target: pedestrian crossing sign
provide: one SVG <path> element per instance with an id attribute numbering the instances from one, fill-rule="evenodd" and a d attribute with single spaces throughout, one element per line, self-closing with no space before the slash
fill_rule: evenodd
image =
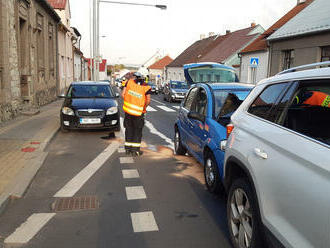
<path id="1" fill-rule="evenodd" d="M 250 61 L 250 66 L 253 67 L 257 67 L 259 64 L 259 58 L 251 58 Z"/>

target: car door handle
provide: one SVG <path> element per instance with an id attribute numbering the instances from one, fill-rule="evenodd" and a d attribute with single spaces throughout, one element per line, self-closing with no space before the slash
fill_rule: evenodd
<path id="1" fill-rule="evenodd" d="M 267 153 L 261 151 L 261 149 L 257 148 L 255 148 L 254 151 L 255 154 L 259 157 L 263 159 L 267 159 L 268 157 Z"/>

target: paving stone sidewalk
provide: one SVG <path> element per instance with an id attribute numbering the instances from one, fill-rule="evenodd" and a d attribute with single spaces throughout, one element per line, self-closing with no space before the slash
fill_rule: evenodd
<path id="1" fill-rule="evenodd" d="M 0 212 L 3 210 L 7 202 L 10 197 L 22 197 L 26 189 L 43 163 L 48 153 L 44 151 L 47 145 L 59 129 L 59 113 L 62 101 L 56 101 L 41 108 L 39 114 L 34 116 L 22 116 L 16 119 L 6 123 L 0 126 Z"/>

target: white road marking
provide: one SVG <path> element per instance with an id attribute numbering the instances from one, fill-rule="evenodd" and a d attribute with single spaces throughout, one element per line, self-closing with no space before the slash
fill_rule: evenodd
<path id="1" fill-rule="evenodd" d="M 131 217 L 133 229 L 135 233 L 140 232 L 146 232 L 155 231 L 159 231 L 158 227 L 153 214 L 151 211 L 147 211 L 149 212 L 131 213 Z"/>
<path id="2" fill-rule="evenodd" d="M 131 157 L 120 157 L 119 160 L 120 158 L 120 163 L 123 164 L 127 164 L 134 163 L 134 159 Z"/>
<path id="3" fill-rule="evenodd" d="M 126 192 L 127 200 L 132 200 L 145 199 L 147 198 L 143 186 L 134 186 L 132 187 L 127 187 L 125 188 Z"/>
<path id="4" fill-rule="evenodd" d="M 165 106 L 161 106 L 160 105 L 156 106 L 167 112 L 176 112 L 176 111 L 172 109 Z"/>
<path id="5" fill-rule="evenodd" d="M 171 106 L 174 107 L 176 109 L 180 109 L 180 106 L 174 105 L 176 106 Z"/>
<path id="6" fill-rule="evenodd" d="M 109 158 L 118 148 L 120 144 L 116 142 L 112 142 L 109 146 L 90 163 L 72 179 L 61 189 L 53 196 L 56 197 L 70 197 L 74 196 L 77 191 L 95 174 Z"/>
<path id="7" fill-rule="evenodd" d="M 123 148 L 118 148 L 118 153 L 125 153 L 125 149 Z"/>
<path id="8" fill-rule="evenodd" d="M 33 214 L 19 227 L 8 237 L 4 240 L 5 245 L 6 244 L 25 244 L 29 242 L 41 229 L 44 225 L 46 225 L 49 220 L 55 216 L 55 213 L 39 213 L 37 214 Z"/>
<path id="9" fill-rule="evenodd" d="M 169 138 L 162 133 L 157 130 L 153 125 L 151 122 L 147 121 L 145 121 L 145 123 L 146 127 L 150 129 L 150 132 L 154 134 L 159 136 L 159 137 L 163 139 L 168 143 L 170 144 L 170 148 L 174 149 L 174 144 L 172 140 L 172 139 Z"/>
<path id="10" fill-rule="evenodd" d="M 150 106 L 147 107 L 147 112 L 156 112 L 157 110 Z"/>
<path id="11" fill-rule="evenodd" d="M 151 100 L 163 105 L 165 105 L 165 104 L 161 102 L 154 99 L 151 99 Z"/>
<path id="12" fill-rule="evenodd" d="M 122 170 L 123 178 L 125 179 L 138 178 L 140 177 L 138 171 L 136 169 L 133 169 L 129 170 Z"/>

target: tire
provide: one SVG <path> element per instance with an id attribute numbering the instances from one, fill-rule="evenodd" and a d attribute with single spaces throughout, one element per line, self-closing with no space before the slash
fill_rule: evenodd
<path id="1" fill-rule="evenodd" d="M 204 172 L 204 177 L 206 186 L 209 192 L 216 194 L 217 193 L 223 192 L 223 187 L 220 176 L 219 171 L 216 160 L 212 152 L 208 152 L 205 159 Z"/>
<path id="2" fill-rule="evenodd" d="M 185 155 L 187 153 L 187 149 L 182 145 L 181 138 L 180 134 L 177 128 L 175 128 L 174 144 L 175 150 L 175 154 L 180 155 Z"/>
<path id="3" fill-rule="evenodd" d="M 227 213 L 228 227 L 232 243 L 235 248 L 254 248 L 265 247 L 263 244 L 263 235 L 261 227 L 261 220 L 257 201 L 256 197 L 253 192 L 252 188 L 247 179 L 241 178 L 234 181 L 231 186 L 229 192 L 227 200 Z M 240 208 L 236 207 L 240 205 Z"/>
<path id="4" fill-rule="evenodd" d="M 69 132 L 69 129 L 65 127 L 63 123 L 62 122 L 60 126 L 62 126 L 60 128 L 62 133 L 66 133 Z"/>

